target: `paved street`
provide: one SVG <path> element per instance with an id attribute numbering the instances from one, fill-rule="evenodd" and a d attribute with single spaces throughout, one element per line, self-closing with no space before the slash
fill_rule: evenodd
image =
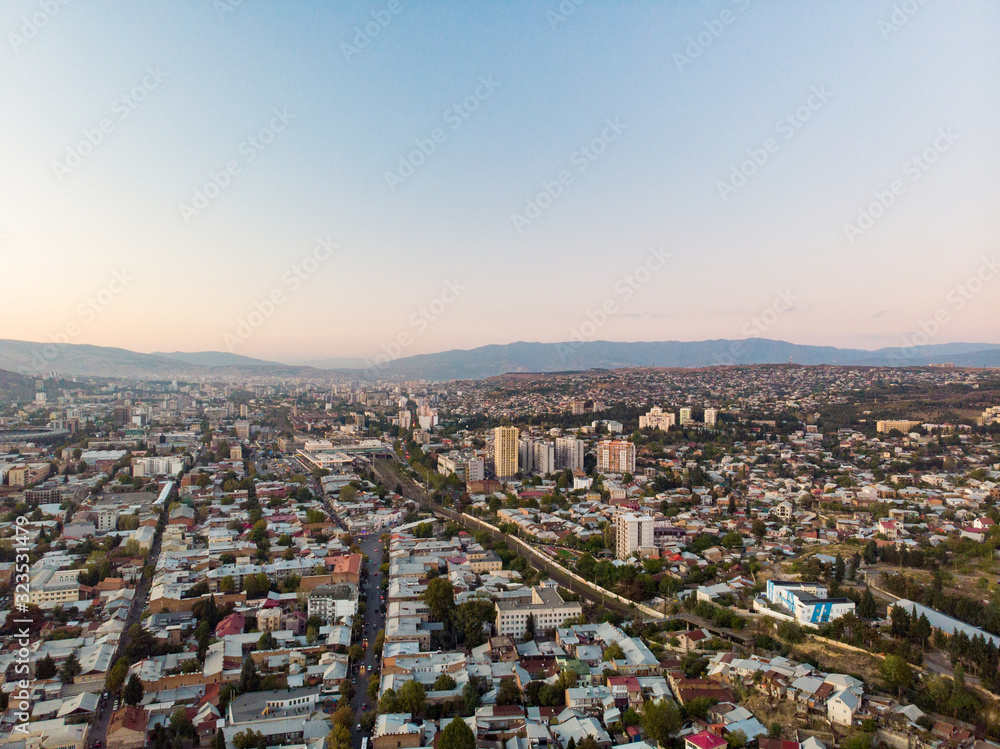
<path id="1" fill-rule="evenodd" d="M 146 607 L 151 586 L 151 581 L 141 580 L 132 603 L 113 657 L 109 665 L 109 671 L 121 656 L 126 645 L 126 635 L 130 627 L 141 620 L 141 616 Z M 113 713 L 115 699 L 113 695 L 109 695 L 108 699 L 100 703 L 92 721 L 87 741 L 90 748 L 105 743 L 107 730 Z M 160 536 L 157 536 L 151 549 L 147 563 L 155 568 L 160 550 Z M 102 691 L 105 686 L 101 684 Z"/>
<path id="2" fill-rule="evenodd" d="M 361 717 L 366 713 L 375 710 L 376 705 L 367 695 L 369 678 L 378 679 L 380 675 L 374 670 L 378 664 L 373 652 L 375 637 L 378 631 L 384 627 L 385 617 L 380 608 L 384 602 L 380 600 L 382 575 L 377 573 L 382 561 L 382 545 L 379 539 L 380 533 L 375 532 L 360 537 L 359 542 L 363 553 L 369 557 L 368 568 L 368 579 L 363 591 L 367 598 L 366 612 L 363 617 L 364 621 L 363 637 L 368 641 L 363 664 L 365 670 L 357 675 L 355 684 L 356 692 L 351 704 L 356 716 L 355 726 L 359 725 Z M 354 730 L 354 746 L 358 748 L 367 732 Z"/>

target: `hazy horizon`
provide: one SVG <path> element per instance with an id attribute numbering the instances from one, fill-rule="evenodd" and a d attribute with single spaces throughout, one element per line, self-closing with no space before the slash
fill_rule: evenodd
<path id="1" fill-rule="evenodd" d="M 0 178 L 0 265 L 8 282 L 0 338 L 94 344 L 140 351 L 225 351 L 283 363 L 374 356 L 396 342 L 403 356 L 523 341 L 693 341 L 752 337 L 869 350 L 890 346 L 997 340 L 1000 203 L 1000 8 L 990 3 L 852 2 L 832 6 L 728 0 L 691 7 L 554 1 L 518 7 L 377 2 L 314 7 L 222 0 L 195 5 L 14 2 L 0 7 L 0 90 L 7 106 Z"/>

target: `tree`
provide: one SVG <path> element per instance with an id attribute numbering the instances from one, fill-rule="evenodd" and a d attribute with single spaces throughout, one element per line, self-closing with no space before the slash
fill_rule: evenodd
<path id="1" fill-rule="evenodd" d="M 454 588 L 448 579 L 439 577 L 429 581 L 425 590 L 422 595 L 422 599 L 427 605 L 434 620 L 440 622 L 446 623 L 452 611 L 455 607 L 454 600 Z"/>
<path id="2" fill-rule="evenodd" d="M 888 655 L 880 666 L 880 671 L 882 676 L 886 681 L 889 686 L 896 689 L 898 697 L 901 699 L 903 690 L 908 689 L 912 682 L 913 676 L 911 667 L 904 659 L 897 655 Z"/>
<path id="3" fill-rule="evenodd" d="M 226 749 L 226 743 L 224 734 L 222 730 L 218 729 L 214 738 L 213 743 L 213 749 Z M 235 736 L 234 738 L 234 746 L 235 744 Z"/>
<path id="4" fill-rule="evenodd" d="M 137 674 L 132 673 L 129 677 L 122 691 L 122 698 L 126 705 L 137 706 L 141 701 L 144 695 L 144 688 L 140 679 Z"/>
<path id="5" fill-rule="evenodd" d="M 869 619 L 874 619 L 877 615 L 876 603 L 870 590 L 866 588 L 862 594 L 858 606 L 857 613 L 860 618 Z"/>
<path id="6" fill-rule="evenodd" d="M 727 741 L 728 749 L 741 749 L 746 745 L 747 741 L 746 734 L 741 730 L 736 730 L 727 734 Z"/>
<path id="7" fill-rule="evenodd" d="M 648 700 L 644 703 L 642 713 L 642 725 L 645 732 L 659 744 L 665 746 L 669 745 L 671 740 L 681 727 L 682 721 L 680 710 L 672 700 L 662 699 L 658 701 Z"/>
<path id="8" fill-rule="evenodd" d="M 438 745 L 438 749 L 476 749 L 477 745 L 476 736 L 463 719 L 456 717 L 451 720 L 441 733 Z"/>
<path id="9" fill-rule="evenodd" d="M 248 728 L 234 735 L 233 740 L 233 745 L 235 749 L 266 749 L 266 740 L 261 732 Z M 223 737 L 223 746 L 225 746 L 225 741 Z"/>
<path id="10" fill-rule="evenodd" d="M 625 655 L 619 643 L 613 641 L 603 652 L 603 657 L 605 661 L 625 660 Z"/>
<path id="11" fill-rule="evenodd" d="M 259 691 L 260 687 L 260 677 L 257 671 L 253 657 L 247 656 L 243 663 L 238 684 L 238 692 L 242 694 Z"/>
<path id="12" fill-rule="evenodd" d="M 763 521 L 759 519 L 755 519 L 752 524 L 752 532 L 755 537 L 760 541 L 766 534 L 766 527 Z"/>
<path id="13" fill-rule="evenodd" d="M 529 613 L 526 619 L 524 638 L 524 642 L 530 642 L 534 640 L 536 623 L 535 622 L 535 618 L 533 614 Z"/>
<path id="14" fill-rule="evenodd" d="M 401 711 L 401 707 L 400 700 L 393 688 L 388 688 L 382 695 L 378 703 L 378 713 L 397 713 Z"/>
<path id="15" fill-rule="evenodd" d="M 599 745 L 594 737 L 588 735 L 581 740 L 576 746 L 576 749 L 600 749 Z"/>
<path id="16" fill-rule="evenodd" d="M 265 631 L 258 640 L 257 647 L 258 650 L 273 650 L 278 648 L 278 642 L 270 631 Z"/>
<path id="17" fill-rule="evenodd" d="M 770 727 L 768 733 L 769 738 L 781 738 L 782 732 L 783 731 L 781 722 L 773 722 Z"/>
<path id="18" fill-rule="evenodd" d="M 432 691 L 449 691 L 454 689 L 457 687 L 457 683 L 453 677 L 446 673 L 442 673 L 435 681 L 432 686 Z"/>
<path id="19" fill-rule="evenodd" d="M 35 677 L 40 680 L 51 679 L 58 673 L 57 667 L 51 655 L 46 655 L 36 663 L 35 670 Z"/>
<path id="20" fill-rule="evenodd" d="M 128 675 L 128 662 L 124 657 L 120 657 L 109 672 L 106 678 L 105 685 L 106 690 L 117 693 L 123 685 Z"/>
<path id="21" fill-rule="evenodd" d="M 503 679 L 499 688 L 497 698 L 497 704 L 502 705 L 515 705 L 520 703 L 522 694 L 520 689 L 514 679 Z"/>
<path id="22" fill-rule="evenodd" d="M 65 684 L 73 683 L 75 676 L 80 674 L 82 670 L 81 666 L 75 652 L 71 652 L 60 670 L 59 675 L 60 680 Z"/>
<path id="23" fill-rule="evenodd" d="M 845 563 L 841 555 L 838 553 L 835 558 L 833 574 L 833 578 L 838 582 L 842 582 L 844 578 L 846 570 Z"/>
<path id="24" fill-rule="evenodd" d="M 404 712 L 409 712 L 416 716 L 423 713 L 426 703 L 426 691 L 424 685 L 420 682 L 416 680 L 411 680 L 404 683 L 398 692 L 399 700 Z"/>
<path id="25" fill-rule="evenodd" d="M 462 698 L 464 703 L 465 711 L 470 714 L 474 713 L 475 709 L 479 707 L 481 703 L 481 697 L 477 688 L 474 682 L 470 679 L 463 688 Z"/>
<path id="26" fill-rule="evenodd" d="M 234 578 L 228 574 L 220 580 L 219 587 L 220 591 L 225 594 L 233 594 L 237 592 L 237 587 Z"/>

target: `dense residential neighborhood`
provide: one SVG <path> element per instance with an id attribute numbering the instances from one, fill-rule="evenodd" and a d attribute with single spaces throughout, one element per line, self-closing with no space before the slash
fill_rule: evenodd
<path id="1" fill-rule="evenodd" d="M 38 379 L 33 398 L 3 398 L 0 416 L 3 743 L 21 749 L 308 747 L 312 749 L 525 749 L 664 748 L 867 749 L 874 746 L 990 749 L 1000 737 L 1000 467 L 997 378 L 984 370 L 741 367 L 689 371 L 623 370 L 433 383 L 258 381 L 206 383 Z"/>

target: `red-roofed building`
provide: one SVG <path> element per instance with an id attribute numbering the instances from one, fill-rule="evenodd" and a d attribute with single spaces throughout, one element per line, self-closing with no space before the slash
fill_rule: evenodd
<path id="1" fill-rule="evenodd" d="M 107 749 L 140 749 L 146 745 L 146 729 L 149 717 L 146 711 L 139 707 L 126 706 L 113 714 L 107 732 Z"/>
<path id="2" fill-rule="evenodd" d="M 642 688 L 637 678 L 633 676 L 615 676 L 607 678 L 607 684 L 611 690 L 612 696 L 619 708 L 623 708 L 627 705 L 637 708 L 641 706 L 643 702 L 642 695 Z"/>
<path id="3" fill-rule="evenodd" d="M 349 554 L 336 556 L 326 557 L 324 561 L 327 571 L 332 577 L 331 583 L 335 584 L 340 583 L 352 583 L 356 585 L 360 583 L 360 574 L 362 563 L 362 556 L 359 554 Z"/>
<path id="4" fill-rule="evenodd" d="M 238 634 L 242 633 L 245 625 L 245 619 L 243 615 L 238 612 L 234 612 L 226 617 L 218 623 L 215 632 L 216 638 L 221 638 L 227 635 Z"/>
<path id="5" fill-rule="evenodd" d="M 689 736 L 685 740 L 685 749 L 721 749 L 727 745 L 727 741 L 714 733 L 706 730 Z"/>

